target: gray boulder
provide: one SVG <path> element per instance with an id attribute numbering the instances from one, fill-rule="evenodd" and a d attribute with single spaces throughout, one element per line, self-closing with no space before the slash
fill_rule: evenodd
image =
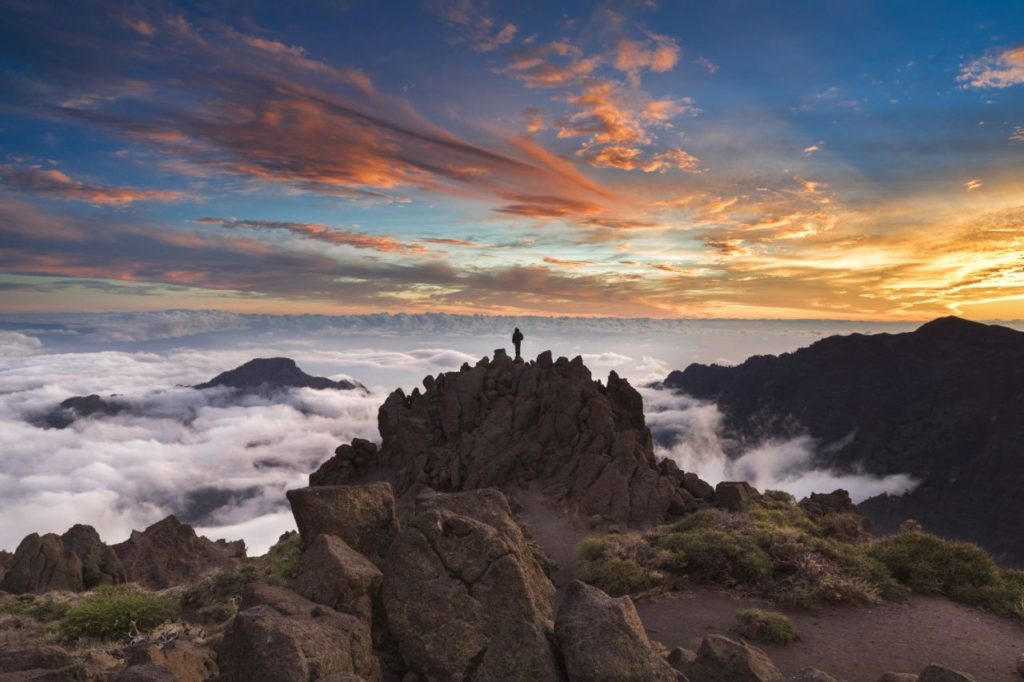
<path id="1" fill-rule="evenodd" d="M 766 654 L 759 648 L 718 635 L 707 635 L 703 639 L 697 653 L 696 661 L 683 667 L 683 671 L 692 682 L 777 682 L 782 680 L 783 676 Z"/>
<path id="2" fill-rule="evenodd" d="M 628 597 L 612 598 L 599 589 L 574 580 L 568 587 L 556 619 L 555 634 L 564 658 L 569 680 L 584 682 L 676 682 L 679 674 L 653 648 L 647 636 L 633 603 Z"/>
<path id="3" fill-rule="evenodd" d="M 718 483 L 715 489 L 714 501 L 715 505 L 727 509 L 734 511 L 740 511 L 752 500 L 759 496 L 759 492 L 746 482 L 723 482 Z"/>
<path id="4" fill-rule="evenodd" d="M 948 667 L 936 664 L 930 664 L 920 674 L 918 678 L 919 682 L 976 682 L 975 678 L 969 674 L 958 671 Z"/>
<path id="5" fill-rule="evenodd" d="M 390 547 L 384 566 L 383 600 L 389 627 L 403 658 L 415 674 L 430 680 L 493 679 L 543 682 L 561 680 L 559 660 L 551 640 L 554 588 L 534 557 L 512 516 L 505 495 L 495 490 L 488 489 L 456 494 L 429 494 L 422 496 L 410 525 L 404 527 Z"/>
<path id="6" fill-rule="evenodd" d="M 389 483 L 375 483 L 364 485 L 347 485 L 315 486 L 287 491 L 287 495 L 304 547 L 309 547 L 320 534 L 339 536 L 352 548 L 376 562 L 386 553 L 398 529 L 394 495 Z"/>
<path id="7" fill-rule="evenodd" d="M 294 591 L 309 600 L 349 614 L 371 624 L 375 605 L 380 603 L 380 594 L 384 575 L 371 561 L 351 548 L 341 538 L 331 535 L 319 535 L 303 553 L 299 564 Z"/>
<path id="8" fill-rule="evenodd" d="M 228 682 L 248 682 L 252 680 L 273 680 L 277 682 L 312 682 L 336 673 L 355 673 L 369 682 L 381 679 L 380 665 L 373 654 L 371 635 L 368 625 L 354 617 L 311 602 L 286 589 L 256 583 L 248 586 L 243 596 L 239 612 L 227 630 L 218 657 L 222 679 Z"/>

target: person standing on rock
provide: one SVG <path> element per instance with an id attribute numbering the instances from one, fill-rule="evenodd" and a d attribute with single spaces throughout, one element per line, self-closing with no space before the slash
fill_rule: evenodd
<path id="1" fill-rule="evenodd" d="M 516 327 L 512 336 L 512 341 L 514 345 L 515 349 L 515 358 L 518 359 L 521 357 L 521 346 L 524 336 L 518 327 Z"/>

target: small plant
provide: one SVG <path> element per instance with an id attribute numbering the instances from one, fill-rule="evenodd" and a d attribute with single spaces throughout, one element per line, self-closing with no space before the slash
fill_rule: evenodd
<path id="1" fill-rule="evenodd" d="M 736 616 L 741 625 L 740 631 L 743 636 L 753 640 L 772 644 L 787 645 L 800 640 L 801 636 L 790 618 L 780 613 L 753 608 L 739 610 Z"/>
<path id="2" fill-rule="evenodd" d="M 266 580 L 270 584 L 285 587 L 293 586 L 297 577 L 298 568 L 302 553 L 301 540 L 298 532 L 292 532 L 285 535 L 273 546 L 269 550 L 266 556 L 268 567 L 268 575 Z"/>
<path id="3" fill-rule="evenodd" d="M 92 638 L 102 640 L 113 640 L 126 636 L 136 629 L 140 632 L 145 632 L 175 616 L 179 607 L 174 599 L 144 591 L 131 585 L 101 586 L 81 603 L 70 609 L 60 623 L 61 633 L 66 640 L 77 640 L 81 638 Z"/>
<path id="4" fill-rule="evenodd" d="M 620 596 L 644 589 L 648 585 L 643 569 L 634 562 L 626 559 L 609 558 L 586 561 L 581 561 L 577 566 L 574 572 L 577 579 L 600 588 L 611 596 Z"/>

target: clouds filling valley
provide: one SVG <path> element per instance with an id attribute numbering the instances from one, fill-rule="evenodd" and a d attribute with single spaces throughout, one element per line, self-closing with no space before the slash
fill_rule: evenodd
<path id="1" fill-rule="evenodd" d="M 117 542 L 172 512 L 210 538 L 245 539 L 252 554 L 261 554 L 294 524 L 283 492 L 306 485 L 308 475 L 341 444 L 356 436 L 378 441 L 377 408 L 396 385 L 409 390 L 426 375 L 456 369 L 465 362 L 475 363 L 484 352 L 466 352 L 481 339 L 419 335 L 414 342 L 433 347 L 410 350 L 379 347 L 397 343 L 380 337 L 363 337 L 355 347 L 336 349 L 327 344 L 302 343 L 301 337 L 218 345 L 216 349 L 170 348 L 58 352 L 27 329 L 0 333 L 0 538 L 0 549 L 12 550 L 30 532 L 62 532 L 76 522 L 94 525 L 106 542 Z M 670 458 L 709 481 L 747 480 L 760 489 L 784 489 L 798 496 L 845 486 L 857 501 L 882 492 L 900 493 L 914 484 L 907 476 L 843 475 L 813 467 L 814 448 L 824 446 L 807 437 L 763 443 L 739 453 L 727 447 L 717 406 L 667 391 L 642 387 L 648 422 L 655 435 L 657 456 Z M 200 390 L 188 388 L 253 358 L 287 354 L 312 374 L 363 381 L 369 391 L 292 389 L 271 395 L 234 395 L 222 387 Z M 582 355 L 597 379 L 614 369 L 638 386 L 664 377 L 668 370 L 681 365 L 678 336 L 671 352 L 628 355 L 603 349 L 604 338 Z M 43 428 L 37 419 L 70 396 L 93 394 L 112 396 L 126 408 L 116 414 L 79 418 L 65 428 Z M 573 355 L 551 337 L 542 340 L 558 354 Z"/>

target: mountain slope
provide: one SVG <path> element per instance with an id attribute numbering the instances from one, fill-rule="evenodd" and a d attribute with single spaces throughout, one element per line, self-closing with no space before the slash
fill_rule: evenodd
<path id="1" fill-rule="evenodd" d="M 774 356 L 756 356 L 735 367 L 695 365 L 670 373 L 663 385 L 700 398 L 716 401 L 726 416 L 726 430 L 741 443 L 805 432 L 822 441 L 817 456 L 819 465 L 884 475 L 906 472 L 924 481 L 913 493 L 902 497 L 878 497 L 860 505 L 881 532 L 893 531 L 904 518 L 913 518 L 940 534 L 977 541 L 1007 563 L 1024 564 L 1024 544 L 1019 533 L 1024 517 L 1024 332 L 949 317 L 933 320 L 911 333 L 830 337 L 795 352 Z"/>
<path id="2" fill-rule="evenodd" d="M 277 390 L 285 388 L 310 388 L 319 390 L 328 389 L 350 390 L 363 387 L 360 383 L 346 380 L 334 381 L 328 378 L 309 375 L 298 367 L 294 360 L 282 357 L 253 359 L 234 369 L 223 372 L 207 382 L 196 385 L 192 388 L 205 389 L 220 386 L 229 387 L 245 391 L 256 391 L 264 389 Z"/>

